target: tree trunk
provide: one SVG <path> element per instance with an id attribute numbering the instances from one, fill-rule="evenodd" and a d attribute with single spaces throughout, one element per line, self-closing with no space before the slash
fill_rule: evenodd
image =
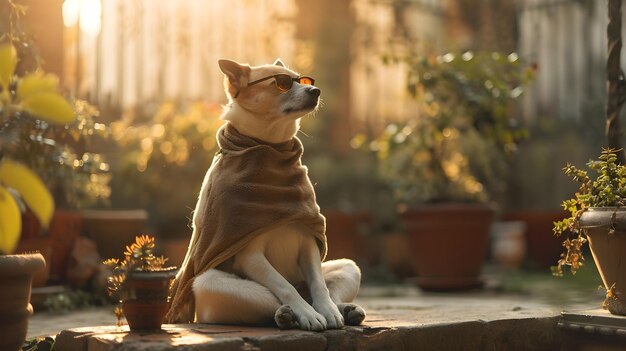
<path id="1" fill-rule="evenodd" d="M 620 67 L 620 53 L 622 46 L 621 30 L 622 24 L 622 0 L 608 0 L 608 13 L 609 21 L 607 27 L 607 37 L 608 41 L 606 73 L 607 71 L 607 88 L 606 117 L 606 128 L 605 132 L 609 148 L 618 149 L 622 149 L 621 131 L 619 115 L 626 96 L 626 86 L 623 73 Z M 619 164 L 626 164 L 626 158 L 623 150 L 617 153 Z"/>

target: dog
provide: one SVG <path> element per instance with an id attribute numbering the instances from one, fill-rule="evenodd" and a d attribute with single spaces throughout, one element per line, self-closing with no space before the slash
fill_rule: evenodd
<path id="1" fill-rule="evenodd" d="M 360 325 L 367 313 L 359 306 L 352 303 L 359 291 L 361 276 L 360 268 L 350 259 L 342 259 L 322 262 L 320 242 L 307 226 L 297 222 L 293 222 L 270 229 L 257 235 L 235 254 L 215 267 L 198 274 L 193 281 L 193 294 L 195 301 L 196 322 L 210 323 L 261 325 L 274 322 L 282 329 L 296 328 L 315 331 L 340 328 L 346 325 Z M 280 145 L 296 138 L 301 118 L 317 109 L 320 99 L 320 89 L 314 86 L 313 78 L 303 77 L 286 67 L 280 59 L 272 64 L 252 66 L 221 58 L 217 63 L 225 76 L 225 91 L 229 101 L 221 118 L 243 135 L 269 145 Z M 204 221 L 202 208 L 206 206 L 205 200 L 208 187 L 206 177 L 193 218 L 194 228 Z M 306 182 L 310 183 L 305 172 Z"/>

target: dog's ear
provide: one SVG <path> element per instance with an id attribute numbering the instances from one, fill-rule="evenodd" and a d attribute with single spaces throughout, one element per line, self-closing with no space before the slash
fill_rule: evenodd
<path id="1" fill-rule="evenodd" d="M 285 67 L 285 65 L 279 57 L 274 63 L 274 65 L 278 66 Z"/>
<path id="2" fill-rule="evenodd" d="M 234 88 L 235 92 L 248 85 L 251 69 L 249 65 L 242 65 L 235 61 L 226 59 L 219 59 L 218 62 L 221 71 L 225 74 L 228 79 L 230 86 Z"/>

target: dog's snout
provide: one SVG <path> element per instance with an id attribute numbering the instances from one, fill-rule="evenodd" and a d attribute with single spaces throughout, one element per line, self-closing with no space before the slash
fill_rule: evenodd
<path id="1" fill-rule="evenodd" d="M 319 88 L 315 87 L 308 87 L 307 89 L 307 93 L 315 97 L 319 97 L 321 93 L 321 90 Z"/>

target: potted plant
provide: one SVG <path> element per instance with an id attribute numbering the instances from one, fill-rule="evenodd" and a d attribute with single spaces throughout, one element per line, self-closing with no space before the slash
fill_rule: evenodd
<path id="1" fill-rule="evenodd" d="M 573 275 L 582 266 L 584 258 L 582 250 L 583 245 L 588 241 L 593 257 L 601 276 L 607 292 L 603 306 L 613 314 L 626 315 L 626 208 L 622 207 L 626 205 L 626 166 L 617 162 L 617 150 L 604 149 L 597 160 L 590 161 L 586 167 L 596 175 L 589 175 L 589 172 L 568 164 L 564 169 L 566 175 L 581 184 L 574 198 L 563 201 L 563 207 L 570 212 L 570 216 L 560 221 L 554 223 L 554 235 L 565 236 L 563 243 L 565 249 L 553 270 L 554 275 L 562 276 L 564 267 L 569 266 Z"/>
<path id="2" fill-rule="evenodd" d="M 492 199 L 498 200 L 504 188 L 508 158 L 516 151 L 517 142 L 526 136 L 525 130 L 518 128 L 512 113 L 512 103 L 522 94 L 524 86 L 532 75 L 532 71 L 521 64 L 516 54 L 484 53 L 476 54 L 468 52 L 461 55 L 449 54 L 437 57 L 409 57 L 399 61 L 408 66 L 408 88 L 416 103 L 416 117 L 403 124 L 389 124 L 381 135 L 366 146 L 377 154 L 383 176 L 392 188 L 404 226 L 412 245 L 418 273 L 417 282 L 421 288 L 429 290 L 442 290 L 472 288 L 481 284 L 479 277 L 486 253 L 490 227 L 494 214 Z M 366 136 L 357 136 L 352 143 L 357 146 L 365 144 Z"/>
<path id="3" fill-rule="evenodd" d="M 108 132 L 106 125 L 94 121 L 99 112 L 92 106 L 83 100 L 71 100 L 71 107 L 76 120 L 64 125 L 56 125 L 37 119 L 32 119 L 10 126 L 20 136 L 20 142 L 5 150 L 8 156 L 21 162 L 36 172 L 50 191 L 56 205 L 50 225 L 45 230 L 31 211 L 26 211 L 23 217 L 22 237 L 19 245 L 21 249 L 35 248 L 43 252 L 49 251 L 50 255 L 46 257 L 49 262 L 50 276 L 56 281 L 65 281 L 71 250 L 76 239 L 82 232 L 82 216 L 79 209 L 106 201 L 110 193 L 108 183 L 110 178 L 109 167 L 102 155 L 87 151 L 93 138 L 106 136 Z"/>
<path id="4" fill-rule="evenodd" d="M 103 262 L 112 270 L 113 275 L 107 279 L 108 292 L 121 303 L 121 308 L 131 330 L 160 330 L 162 323 L 168 308 L 169 298 L 168 294 L 170 285 L 177 271 L 176 267 L 164 267 L 166 260 L 163 256 L 158 257 L 153 254 L 155 243 L 154 237 L 142 235 L 135 238 L 135 242 L 126 247 L 124 254 L 125 258 L 121 261 L 114 257 Z M 116 312 L 119 326 L 121 316 L 119 307 Z"/>
<path id="5" fill-rule="evenodd" d="M 21 213 L 27 206 L 44 226 L 49 225 L 54 209 L 54 201 L 41 179 L 28 167 L 12 158 L 11 150 L 18 144 L 25 142 L 24 138 L 31 137 L 19 133 L 21 124 L 31 124 L 35 119 L 47 123 L 63 124 L 72 122 L 75 117 L 71 105 L 57 91 L 58 79 L 52 75 L 47 75 L 40 71 L 19 76 L 15 74 L 19 62 L 17 53 L 8 36 L 0 46 L 0 254 L 0 313 L 0 349 L 16 350 L 21 346 L 26 334 L 28 317 L 32 312 L 32 307 L 29 302 L 30 298 L 32 274 L 46 265 L 41 254 L 11 255 L 16 248 L 20 237 L 22 224 Z"/>
<path id="6" fill-rule="evenodd" d="M 80 214 L 75 210 L 107 199 L 110 191 L 108 184 L 108 165 L 100 154 L 89 152 L 93 146 L 91 142 L 97 137 L 105 137 L 109 131 L 104 124 L 95 122 L 99 112 L 85 101 L 74 99 L 59 102 L 64 104 L 65 110 L 72 118 L 62 123 L 50 123 L 42 113 L 52 110 L 44 110 L 37 114 L 15 114 L 2 128 L 8 139 L 2 146 L 3 156 L 20 162 L 36 172 L 51 193 L 56 205 L 50 224 L 44 229 L 37 217 L 29 208 L 22 214 L 22 234 L 18 246 L 19 250 L 38 250 L 47 257 L 49 274 L 57 281 L 64 281 L 71 249 L 80 231 Z M 22 91 L 56 90 L 58 86 L 58 78 L 52 75 L 45 75 L 40 68 L 40 58 L 37 46 L 32 37 L 23 31 L 20 19 L 25 13 L 25 8 L 16 4 L 12 1 L 3 1 L 0 5 L 0 30 L 4 39 L 10 41 L 15 49 L 17 62 L 13 73 L 19 78 Z M 44 285 L 48 275 L 40 272 L 34 285 Z M 57 95 L 52 101 L 66 99 Z M 14 102 L 20 102 L 18 93 Z"/>
<path id="7" fill-rule="evenodd" d="M 621 17 L 622 2 L 617 0 L 608 0 L 607 5 L 608 20 L 607 29 L 607 83 L 606 88 L 607 96 L 605 112 L 606 134 L 608 148 L 603 149 L 598 159 L 590 161 L 586 167 L 595 173 L 595 177 L 589 175 L 587 171 L 568 164 L 564 169 L 566 175 L 581 184 L 573 199 L 563 201 L 562 206 L 570 213 L 570 217 L 554 223 L 554 235 L 565 235 L 563 245 L 565 249 L 553 271 L 556 276 L 563 275 L 563 267 L 569 266 L 573 275 L 583 264 L 582 246 L 588 241 L 595 262 L 599 271 L 606 290 L 606 296 L 603 307 L 613 314 L 626 316 L 626 214 L 623 207 L 626 201 L 626 154 L 622 147 L 622 133 L 620 125 L 620 111 L 626 99 L 625 84 L 620 64 L 622 34 Z"/>

